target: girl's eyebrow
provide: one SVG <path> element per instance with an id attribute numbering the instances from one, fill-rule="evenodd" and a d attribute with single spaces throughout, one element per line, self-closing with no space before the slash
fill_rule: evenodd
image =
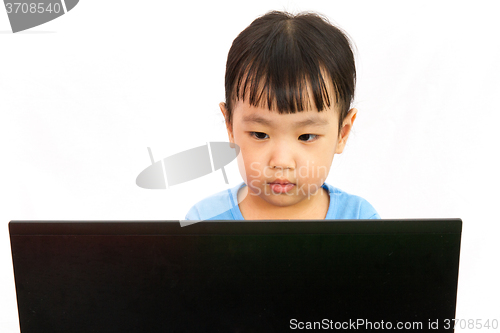
<path id="1" fill-rule="evenodd" d="M 243 117 L 243 122 L 248 123 L 256 123 L 268 126 L 272 126 L 272 121 L 270 121 L 255 114 L 251 114 Z"/>
<path id="2" fill-rule="evenodd" d="M 315 126 L 325 126 L 329 124 L 328 120 L 316 117 L 310 117 L 306 119 L 295 123 L 294 127 L 299 128 L 299 127 L 310 126 L 310 125 Z M 252 115 L 247 115 L 243 117 L 243 122 L 248 123 L 256 123 L 268 126 L 272 126 L 273 122 L 260 116 L 255 114 L 250 114 Z"/>
<path id="3" fill-rule="evenodd" d="M 329 124 L 328 120 L 326 119 L 319 118 L 315 117 L 311 117 L 297 123 L 296 122 L 295 127 L 302 127 L 311 125 L 314 126 L 325 126 Z"/>

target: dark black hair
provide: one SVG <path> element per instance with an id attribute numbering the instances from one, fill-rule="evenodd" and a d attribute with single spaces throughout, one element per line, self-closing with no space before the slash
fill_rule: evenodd
<path id="1" fill-rule="evenodd" d="M 294 15 L 286 12 L 272 11 L 256 19 L 234 39 L 228 54 L 225 77 L 226 123 L 232 126 L 232 115 L 235 102 L 240 99 L 244 101 L 248 98 L 249 104 L 257 107 L 266 105 L 271 110 L 277 110 L 280 114 L 299 112 L 308 109 L 311 97 L 318 111 L 329 108 L 335 101 L 340 112 L 339 123 L 339 133 L 343 121 L 347 114 L 354 96 L 356 74 L 354 58 L 350 43 L 345 33 L 333 25 L 325 18 L 316 13 L 305 12 Z M 327 86 L 333 87 L 335 96 L 330 96 Z"/>

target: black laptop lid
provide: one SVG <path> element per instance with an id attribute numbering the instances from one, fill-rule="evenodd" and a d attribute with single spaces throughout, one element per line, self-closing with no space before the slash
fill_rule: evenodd
<path id="1" fill-rule="evenodd" d="M 401 327 L 424 331 L 434 324 L 433 332 L 454 331 L 446 328 L 446 320 L 454 319 L 455 311 L 462 221 L 458 219 L 441 220 L 271 221 L 202 222 L 182 228 L 178 221 L 91 222 L 77 221 L 11 221 L 9 225 L 21 332 L 283 332 L 305 328 L 374 330 Z"/>

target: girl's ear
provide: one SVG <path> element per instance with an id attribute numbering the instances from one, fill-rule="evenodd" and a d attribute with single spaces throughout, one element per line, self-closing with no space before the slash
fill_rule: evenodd
<path id="1" fill-rule="evenodd" d="M 226 105 L 224 102 L 220 102 L 222 103 L 219 103 L 219 106 L 223 115 L 225 121 L 226 127 L 228 133 L 229 141 L 234 144 L 234 140 L 232 128 L 232 125 L 228 123 L 227 119 L 227 112 Z"/>
<path id="2" fill-rule="evenodd" d="M 356 119 L 357 113 L 358 110 L 356 108 L 352 108 L 348 113 L 345 119 L 344 120 L 338 136 L 338 141 L 335 153 L 338 154 L 342 153 L 345 146 L 351 130 L 355 119 Z"/>

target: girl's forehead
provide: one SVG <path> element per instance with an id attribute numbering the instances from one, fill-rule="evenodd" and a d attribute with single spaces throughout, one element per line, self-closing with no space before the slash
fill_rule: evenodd
<path id="1" fill-rule="evenodd" d="M 319 78 L 320 82 L 311 83 L 311 79 L 296 80 L 295 85 L 289 86 L 269 86 L 264 77 L 260 78 L 257 82 L 245 75 L 232 99 L 230 114 L 232 119 L 239 113 L 255 112 L 270 113 L 270 117 L 292 114 L 296 114 L 300 116 L 307 112 L 309 114 L 314 112 L 318 113 L 323 117 L 340 117 L 342 106 L 337 103 L 337 93 L 329 75 L 322 69 Z"/>
<path id="2" fill-rule="evenodd" d="M 292 123 L 298 126 L 315 125 L 327 126 L 330 125 L 337 126 L 339 114 L 333 107 L 319 111 L 315 108 L 291 113 L 280 113 L 276 110 L 272 110 L 264 106 L 256 106 L 250 105 L 248 101 L 239 100 L 236 104 L 234 109 L 233 116 L 234 121 L 243 124 L 257 124 L 275 126 Z"/>

